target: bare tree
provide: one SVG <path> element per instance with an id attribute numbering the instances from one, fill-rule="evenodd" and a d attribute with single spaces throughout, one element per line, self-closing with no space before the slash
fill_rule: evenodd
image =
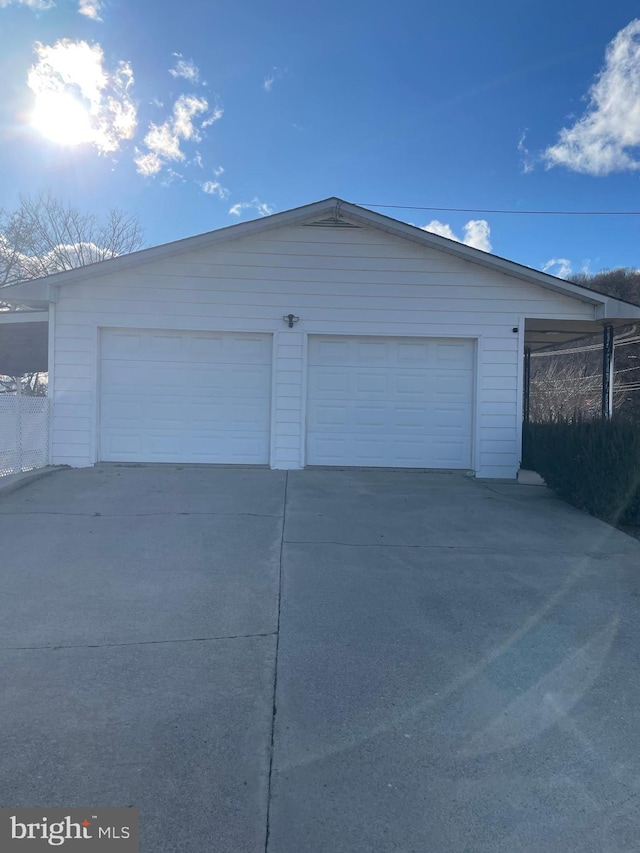
<path id="1" fill-rule="evenodd" d="M 569 280 L 575 283 L 619 299 L 629 301 L 636 304 L 640 304 L 640 270 L 626 267 L 620 267 L 614 269 L 602 270 L 596 273 L 578 273 L 570 276 Z"/>
<path id="2" fill-rule="evenodd" d="M 18 384 L 22 394 L 26 396 L 47 396 L 47 373 L 37 372 L 35 373 L 28 373 L 20 377 L 0 376 L 0 394 L 7 393 L 14 394 L 18 389 Z"/>
<path id="3" fill-rule="evenodd" d="M 569 417 L 578 416 L 586 418 L 599 417 L 601 410 L 602 382 L 602 369 L 601 340 L 597 337 L 583 339 L 581 343 L 590 347 L 585 351 L 575 352 L 575 344 L 569 344 L 565 353 L 558 349 L 552 354 L 539 353 L 532 356 L 530 395 L 530 420 L 537 422 L 552 420 L 558 417 Z M 613 411 L 618 415 L 629 409 L 625 384 L 619 374 L 627 374 L 625 369 L 618 369 L 619 358 L 616 352 L 616 369 L 614 373 Z"/>
<path id="4" fill-rule="evenodd" d="M 582 358 L 570 355 L 563 356 L 539 357 L 532 359 L 532 370 L 530 392 L 530 415 L 532 421 L 537 422 L 552 420 L 560 416 L 570 417 L 576 415 L 592 417 L 600 412 L 601 377 L 586 354 Z"/>
<path id="5" fill-rule="evenodd" d="M 59 201 L 49 194 L 41 194 L 33 198 L 23 196 L 17 209 L 13 211 L 0 210 L 0 287 L 93 263 L 135 251 L 143 246 L 142 230 L 136 217 L 119 210 L 110 210 L 103 219 L 93 214 L 84 213 Z"/>
<path id="6" fill-rule="evenodd" d="M 12 211 L 0 210 L 0 311 L 12 310 L 8 304 L 2 301 L 2 287 L 123 255 L 140 249 L 143 244 L 143 233 L 136 216 L 112 209 L 104 217 L 82 212 L 61 202 L 46 192 L 33 197 L 22 197 L 18 208 Z M 39 395 L 46 393 L 46 380 L 42 374 L 30 374 L 24 377 L 0 376 L 0 393 L 14 391 L 19 385 L 24 394 Z"/>

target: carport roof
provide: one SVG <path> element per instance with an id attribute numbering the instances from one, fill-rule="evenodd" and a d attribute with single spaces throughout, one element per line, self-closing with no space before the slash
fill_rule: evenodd
<path id="1" fill-rule="evenodd" d="M 156 261 L 281 227 L 311 223 L 319 225 L 361 225 L 371 227 L 496 271 L 572 297 L 595 306 L 595 321 L 640 319 L 640 306 L 567 281 L 498 256 L 460 243 L 335 197 L 330 198 L 258 219 L 232 225 L 199 235 L 164 244 L 115 258 L 2 288 L 2 299 L 8 303 L 41 308 L 57 300 L 57 289 L 69 283 L 95 278 L 142 264 Z"/>
<path id="2" fill-rule="evenodd" d="M 11 376 L 19 376 L 29 373 L 44 372 L 48 371 L 48 312 L 44 311 L 28 312 L 15 312 L 1 311 L 0 316 L 0 375 Z"/>

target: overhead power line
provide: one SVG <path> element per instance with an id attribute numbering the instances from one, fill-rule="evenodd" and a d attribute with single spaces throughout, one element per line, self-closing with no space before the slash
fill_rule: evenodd
<path id="1" fill-rule="evenodd" d="M 601 379 L 602 374 L 599 373 L 586 376 L 572 377 L 567 377 L 551 380 L 559 384 L 566 382 L 577 382 L 595 379 Z M 536 376 L 531 378 L 532 383 L 544 384 L 550 380 L 544 376 L 540 377 Z M 631 371 L 640 369 L 640 364 L 639 366 L 614 371 L 614 375 L 617 375 Z M 640 379 L 638 382 L 634 381 L 628 385 L 621 384 L 620 387 L 629 387 L 636 384 L 640 384 Z"/>
<path id="2" fill-rule="evenodd" d="M 531 357 L 534 358 L 559 355 L 563 355 L 586 352 L 600 350 L 602 349 L 602 344 L 598 344 L 588 345 L 558 350 L 548 350 L 531 352 Z M 628 339 L 623 339 L 619 341 L 614 341 L 616 350 L 622 346 L 629 345 L 635 343 L 640 342 L 640 337 L 636 336 Z"/>
<path id="3" fill-rule="evenodd" d="M 491 214 L 526 215 L 567 216 L 640 216 L 640 211 L 608 211 L 590 210 L 586 211 L 568 210 L 533 210 L 511 209 L 489 209 L 427 206 L 384 204 L 365 203 L 360 201 L 359 206 L 373 208 L 378 208 L 440 212 L 478 213 Z"/>

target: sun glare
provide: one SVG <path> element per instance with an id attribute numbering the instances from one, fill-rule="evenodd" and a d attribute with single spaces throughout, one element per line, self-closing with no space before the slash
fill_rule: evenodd
<path id="1" fill-rule="evenodd" d="M 78 100 L 68 93 L 47 91 L 38 93 L 31 121 L 33 127 L 50 140 L 58 144 L 72 146 L 91 141 L 94 135 L 88 111 Z"/>

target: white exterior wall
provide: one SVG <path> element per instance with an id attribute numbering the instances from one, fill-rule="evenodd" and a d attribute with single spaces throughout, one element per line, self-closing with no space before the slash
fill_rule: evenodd
<path id="1" fill-rule="evenodd" d="M 307 335 L 324 334 L 460 337 L 477 340 L 477 374 L 473 466 L 479 477 L 514 477 L 519 465 L 524 318 L 595 319 L 594 306 L 372 228 L 351 229 L 297 225 L 277 229 L 194 252 L 61 286 L 55 312 L 51 462 L 85 467 L 98 460 L 98 329 L 114 327 L 224 331 L 259 331 L 273 334 L 273 373 L 271 465 L 278 469 L 304 466 Z M 289 330 L 281 317 L 292 312 L 301 320 Z"/>

